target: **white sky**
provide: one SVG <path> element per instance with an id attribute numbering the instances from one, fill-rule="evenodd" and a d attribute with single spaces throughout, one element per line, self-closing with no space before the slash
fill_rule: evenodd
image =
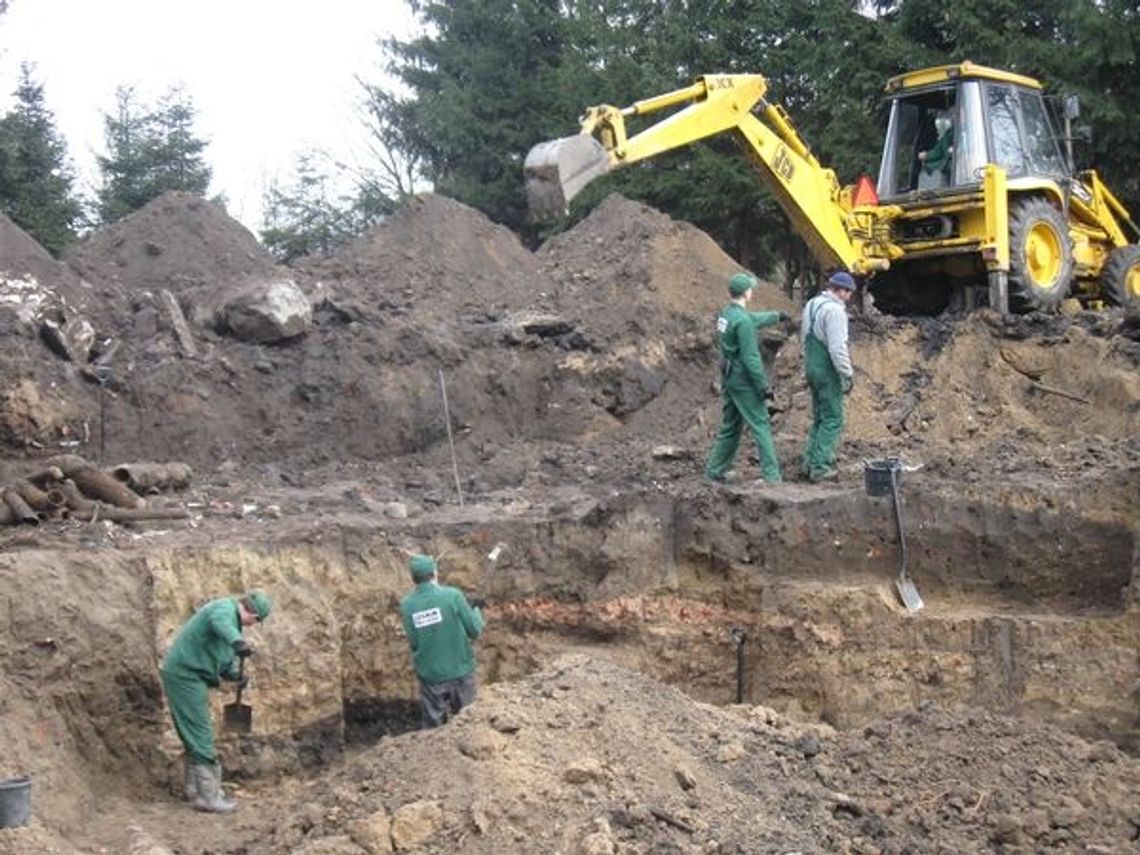
<path id="1" fill-rule="evenodd" d="M 173 85 L 181 85 L 197 111 L 196 132 L 210 143 L 204 154 L 214 171 L 210 192 L 226 194 L 230 213 L 255 232 L 261 224 L 263 191 L 274 178 L 289 183 L 296 153 L 317 147 L 350 164 L 360 163 L 365 133 L 356 106 L 362 96 L 354 75 L 376 82 L 381 78 L 378 38 L 391 34 L 407 37 L 414 23 L 404 0 L 138 0 L 10 0 L 8 12 L 0 18 L 0 113 L 10 108 L 22 60 L 34 63 L 33 79 L 44 86 L 46 101 L 66 142 L 83 190 L 90 190 L 96 178 L 94 154 L 103 151 L 103 114 L 114 111 L 116 87 L 133 85 L 142 103 L 153 104 Z"/>

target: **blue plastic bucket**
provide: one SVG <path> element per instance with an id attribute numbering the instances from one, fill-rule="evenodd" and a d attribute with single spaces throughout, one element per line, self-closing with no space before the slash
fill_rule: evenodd
<path id="1" fill-rule="evenodd" d="M 0 779 L 0 828 L 24 826 L 29 823 L 31 816 L 31 780 L 27 777 L 15 777 L 17 778 Z"/>

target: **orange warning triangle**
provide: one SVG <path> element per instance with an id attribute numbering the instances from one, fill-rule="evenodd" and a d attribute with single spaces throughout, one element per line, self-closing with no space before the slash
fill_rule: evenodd
<path id="1" fill-rule="evenodd" d="M 856 206 L 878 205 L 879 201 L 876 190 L 869 176 L 863 175 L 857 181 L 853 195 L 852 204 Z"/>

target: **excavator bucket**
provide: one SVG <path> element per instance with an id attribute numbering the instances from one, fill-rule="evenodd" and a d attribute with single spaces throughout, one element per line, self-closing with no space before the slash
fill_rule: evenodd
<path id="1" fill-rule="evenodd" d="M 536 220 L 549 220 L 565 214 L 570 200 L 591 181 L 609 171 L 610 163 L 608 153 L 594 137 L 586 134 L 545 141 L 535 146 L 528 152 L 524 164 L 528 205 L 532 218 Z"/>

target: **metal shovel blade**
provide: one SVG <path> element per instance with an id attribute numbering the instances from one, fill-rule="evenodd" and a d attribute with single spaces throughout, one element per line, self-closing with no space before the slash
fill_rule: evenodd
<path id="1" fill-rule="evenodd" d="M 924 603 L 913 581 L 907 576 L 901 576 L 896 579 L 895 586 L 901 600 L 903 604 L 910 613 L 914 613 L 924 608 Z"/>
<path id="2" fill-rule="evenodd" d="M 242 689 L 239 684 L 234 702 L 223 707 L 223 726 L 226 731 L 247 734 L 252 730 L 252 707 L 242 703 Z M 239 682 L 244 674 L 244 658 L 239 665 Z"/>
<path id="3" fill-rule="evenodd" d="M 224 720 L 224 727 L 227 731 L 248 734 L 252 729 L 252 709 L 249 705 L 238 703 L 225 705 L 223 710 Z"/>
<path id="4" fill-rule="evenodd" d="M 892 465 L 890 469 L 890 484 L 899 550 L 899 573 L 895 583 L 896 589 L 903 604 L 909 613 L 914 613 L 924 608 L 924 603 L 907 571 L 907 550 L 902 518 L 901 502 L 898 485 L 900 465 Z"/>
<path id="5" fill-rule="evenodd" d="M 575 136 L 549 140 L 538 144 L 529 151 L 524 163 L 528 208 L 533 219 L 540 221 L 554 219 L 565 214 L 570 201 L 593 179 L 608 172 L 610 168 L 609 155 L 597 140 L 585 133 Z"/>

